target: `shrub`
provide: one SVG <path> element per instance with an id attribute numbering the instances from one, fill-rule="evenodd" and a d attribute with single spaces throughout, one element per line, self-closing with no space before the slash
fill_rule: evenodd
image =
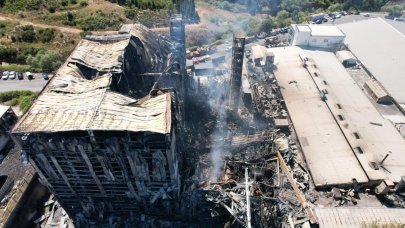
<path id="1" fill-rule="evenodd" d="M 80 6 L 83 7 L 87 6 L 88 4 L 87 0 L 81 0 L 80 2 Z"/>
<path id="2" fill-rule="evenodd" d="M 22 96 L 30 96 L 36 93 L 26 90 L 17 90 L 15 91 L 0 92 L 0 102 L 6 102 L 16 98 L 18 98 Z"/>
<path id="3" fill-rule="evenodd" d="M 100 30 L 108 28 L 117 28 L 120 23 L 122 19 L 117 15 L 113 12 L 112 12 L 108 15 L 100 11 L 97 11 L 96 14 L 87 16 L 79 21 L 78 22 L 81 28 L 85 31 L 89 31 Z"/>
<path id="4" fill-rule="evenodd" d="M 87 35 L 91 35 L 93 34 L 89 31 L 82 31 L 81 33 L 80 31 L 80 36 L 83 37 L 85 37 Z"/>
<path id="5" fill-rule="evenodd" d="M 34 29 L 32 25 L 24 25 L 22 26 L 17 26 L 15 29 L 12 39 L 19 42 L 31 42 L 35 41 L 36 37 L 36 35 Z"/>
<path id="6" fill-rule="evenodd" d="M 40 9 L 42 1 L 40 0 L 27 0 L 25 3 L 25 9 L 31 11 L 35 11 Z"/>
<path id="7" fill-rule="evenodd" d="M 70 0 L 70 2 L 69 0 L 70 4 L 77 4 L 77 0 Z"/>
<path id="8" fill-rule="evenodd" d="M 40 29 L 38 30 L 37 39 L 44 43 L 50 42 L 54 37 L 55 31 L 56 30 L 52 28 L 47 28 L 43 29 Z"/>
<path id="9" fill-rule="evenodd" d="M 62 4 L 60 5 L 64 7 L 67 6 L 69 4 L 68 0 L 61 0 L 60 4 Z"/>
<path id="10" fill-rule="evenodd" d="M 56 6 L 50 5 L 52 6 L 48 6 L 48 11 L 51 13 L 55 13 L 56 9 Z"/>
<path id="11" fill-rule="evenodd" d="M 25 16 L 23 11 L 19 11 L 17 15 L 19 18 L 24 18 Z"/>
<path id="12" fill-rule="evenodd" d="M 21 90 L 17 90 L 19 91 L 13 91 L 1 92 L 0 95 L 0 102 L 4 102 L 7 105 L 13 106 L 18 105 L 23 113 L 24 113 L 28 110 L 32 103 L 37 96 L 39 94 L 31 91 Z"/>
<path id="13" fill-rule="evenodd" d="M 133 9 L 126 8 L 124 13 L 125 17 L 132 20 L 135 18 L 135 13 Z"/>

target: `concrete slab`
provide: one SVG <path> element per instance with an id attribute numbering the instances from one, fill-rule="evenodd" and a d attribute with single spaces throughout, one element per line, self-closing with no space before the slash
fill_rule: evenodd
<path id="1" fill-rule="evenodd" d="M 371 227 L 371 224 L 376 223 L 381 225 L 388 224 L 396 224 L 398 225 L 405 224 L 405 209 L 390 208 L 376 207 L 350 207 L 328 208 L 321 208 L 317 207 L 319 208 L 315 208 L 315 213 L 318 219 L 319 227 L 324 228 L 346 228 Z"/>
<path id="2" fill-rule="evenodd" d="M 350 184 L 354 178 L 362 184 L 369 181 L 352 151 L 334 118 L 331 114 L 326 104 L 321 100 L 319 91 L 313 81 L 307 70 L 303 67 L 303 63 L 299 56 L 301 49 L 297 47 L 286 47 L 284 48 L 273 48 L 271 49 L 275 55 L 276 68 L 274 72 L 281 89 L 289 114 L 296 131 L 311 174 L 315 184 L 318 187 L 342 184 Z"/>
<path id="3" fill-rule="evenodd" d="M 389 179 L 397 183 L 405 173 L 405 141 L 392 123 L 381 115 L 359 87 L 333 53 L 322 51 L 315 51 L 305 50 L 306 55 L 310 60 L 308 66 L 310 72 L 318 72 L 318 76 L 313 76 L 313 79 L 319 90 L 328 90 L 326 103 L 344 135 L 370 181 L 376 181 L 385 179 Z M 375 169 L 371 163 L 379 164 L 387 154 L 388 156 L 381 167 Z M 316 68 L 312 66 L 315 64 Z"/>

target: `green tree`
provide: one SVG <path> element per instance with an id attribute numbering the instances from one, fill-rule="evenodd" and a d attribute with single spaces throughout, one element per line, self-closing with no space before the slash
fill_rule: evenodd
<path id="1" fill-rule="evenodd" d="M 339 3 L 335 3 L 335 4 L 330 5 L 327 10 L 328 12 L 332 12 L 341 11 L 343 10 L 343 4 Z"/>
<path id="2" fill-rule="evenodd" d="M 289 12 L 285 10 L 282 10 L 278 12 L 277 15 L 277 19 L 279 19 L 283 20 L 288 18 L 289 16 Z"/>
<path id="3" fill-rule="evenodd" d="M 390 17 L 401 17 L 402 15 L 402 8 L 398 6 L 395 6 L 388 8 L 388 12 Z"/>
<path id="4" fill-rule="evenodd" d="M 269 18 L 268 18 L 263 21 L 262 22 L 260 26 L 260 32 L 265 32 L 267 33 L 272 31 L 272 29 L 276 27 L 276 24 L 273 19 Z"/>
<path id="5" fill-rule="evenodd" d="M 248 37 L 249 36 L 250 36 L 258 34 L 260 29 L 261 24 L 259 20 L 255 18 L 251 17 L 242 23 L 242 28 Z"/>
<path id="6" fill-rule="evenodd" d="M 27 57 L 27 64 L 34 69 L 44 72 L 48 72 L 48 73 L 52 72 L 58 68 L 62 63 L 62 61 L 61 57 L 58 53 L 51 51 L 39 51 L 35 56 L 31 56 L 31 55 Z"/>

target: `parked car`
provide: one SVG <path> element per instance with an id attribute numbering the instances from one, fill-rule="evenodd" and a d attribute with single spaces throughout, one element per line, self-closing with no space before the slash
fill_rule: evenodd
<path id="1" fill-rule="evenodd" d="M 15 79 L 16 77 L 16 72 L 14 71 L 10 71 L 9 74 L 9 79 Z"/>
<path id="2" fill-rule="evenodd" d="M 23 72 L 19 71 L 17 73 L 17 77 L 19 80 L 23 80 Z"/>
<path id="3" fill-rule="evenodd" d="M 370 14 L 368 13 L 363 14 L 364 17 L 370 17 Z"/>
<path id="4" fill-rule="evenodd" d="M 44 80 L 48 80 L 49 78 L 48 74 L 47 73 L 43 73 L 42 75 L 44 79 Z"/>
<path id="5" fill-rule="evenodd" d="M 7 80 L 9 77 L 9 72 L 8 71 L 4 71 L 2 75 L 2 79 L 5 80 Z"/>
<path id="6" fill-rule="evenodd" d="M 26 72 L 26 75 L 29 80 L 32 80 L 34 77 L 32 73 L 30 72 Z"/>

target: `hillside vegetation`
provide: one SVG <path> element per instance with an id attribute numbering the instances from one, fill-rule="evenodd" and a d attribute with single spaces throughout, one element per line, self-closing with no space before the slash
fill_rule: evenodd
<path id="1" fill-rule="evenodd" d="M 78 0 L 0 0 L 0 13 L 10 16 L 40 23 L 44 23 L 57 26 L 66 26 L 79 28 L 85 31 L 117 30 L 122 23 L 132 23 L 134 22 L 141 23 L 149 27 L 152 27 L 162 23 L 163 20 L 168 21 L 168 12 L 172 7 L 172 0 Z"/>

